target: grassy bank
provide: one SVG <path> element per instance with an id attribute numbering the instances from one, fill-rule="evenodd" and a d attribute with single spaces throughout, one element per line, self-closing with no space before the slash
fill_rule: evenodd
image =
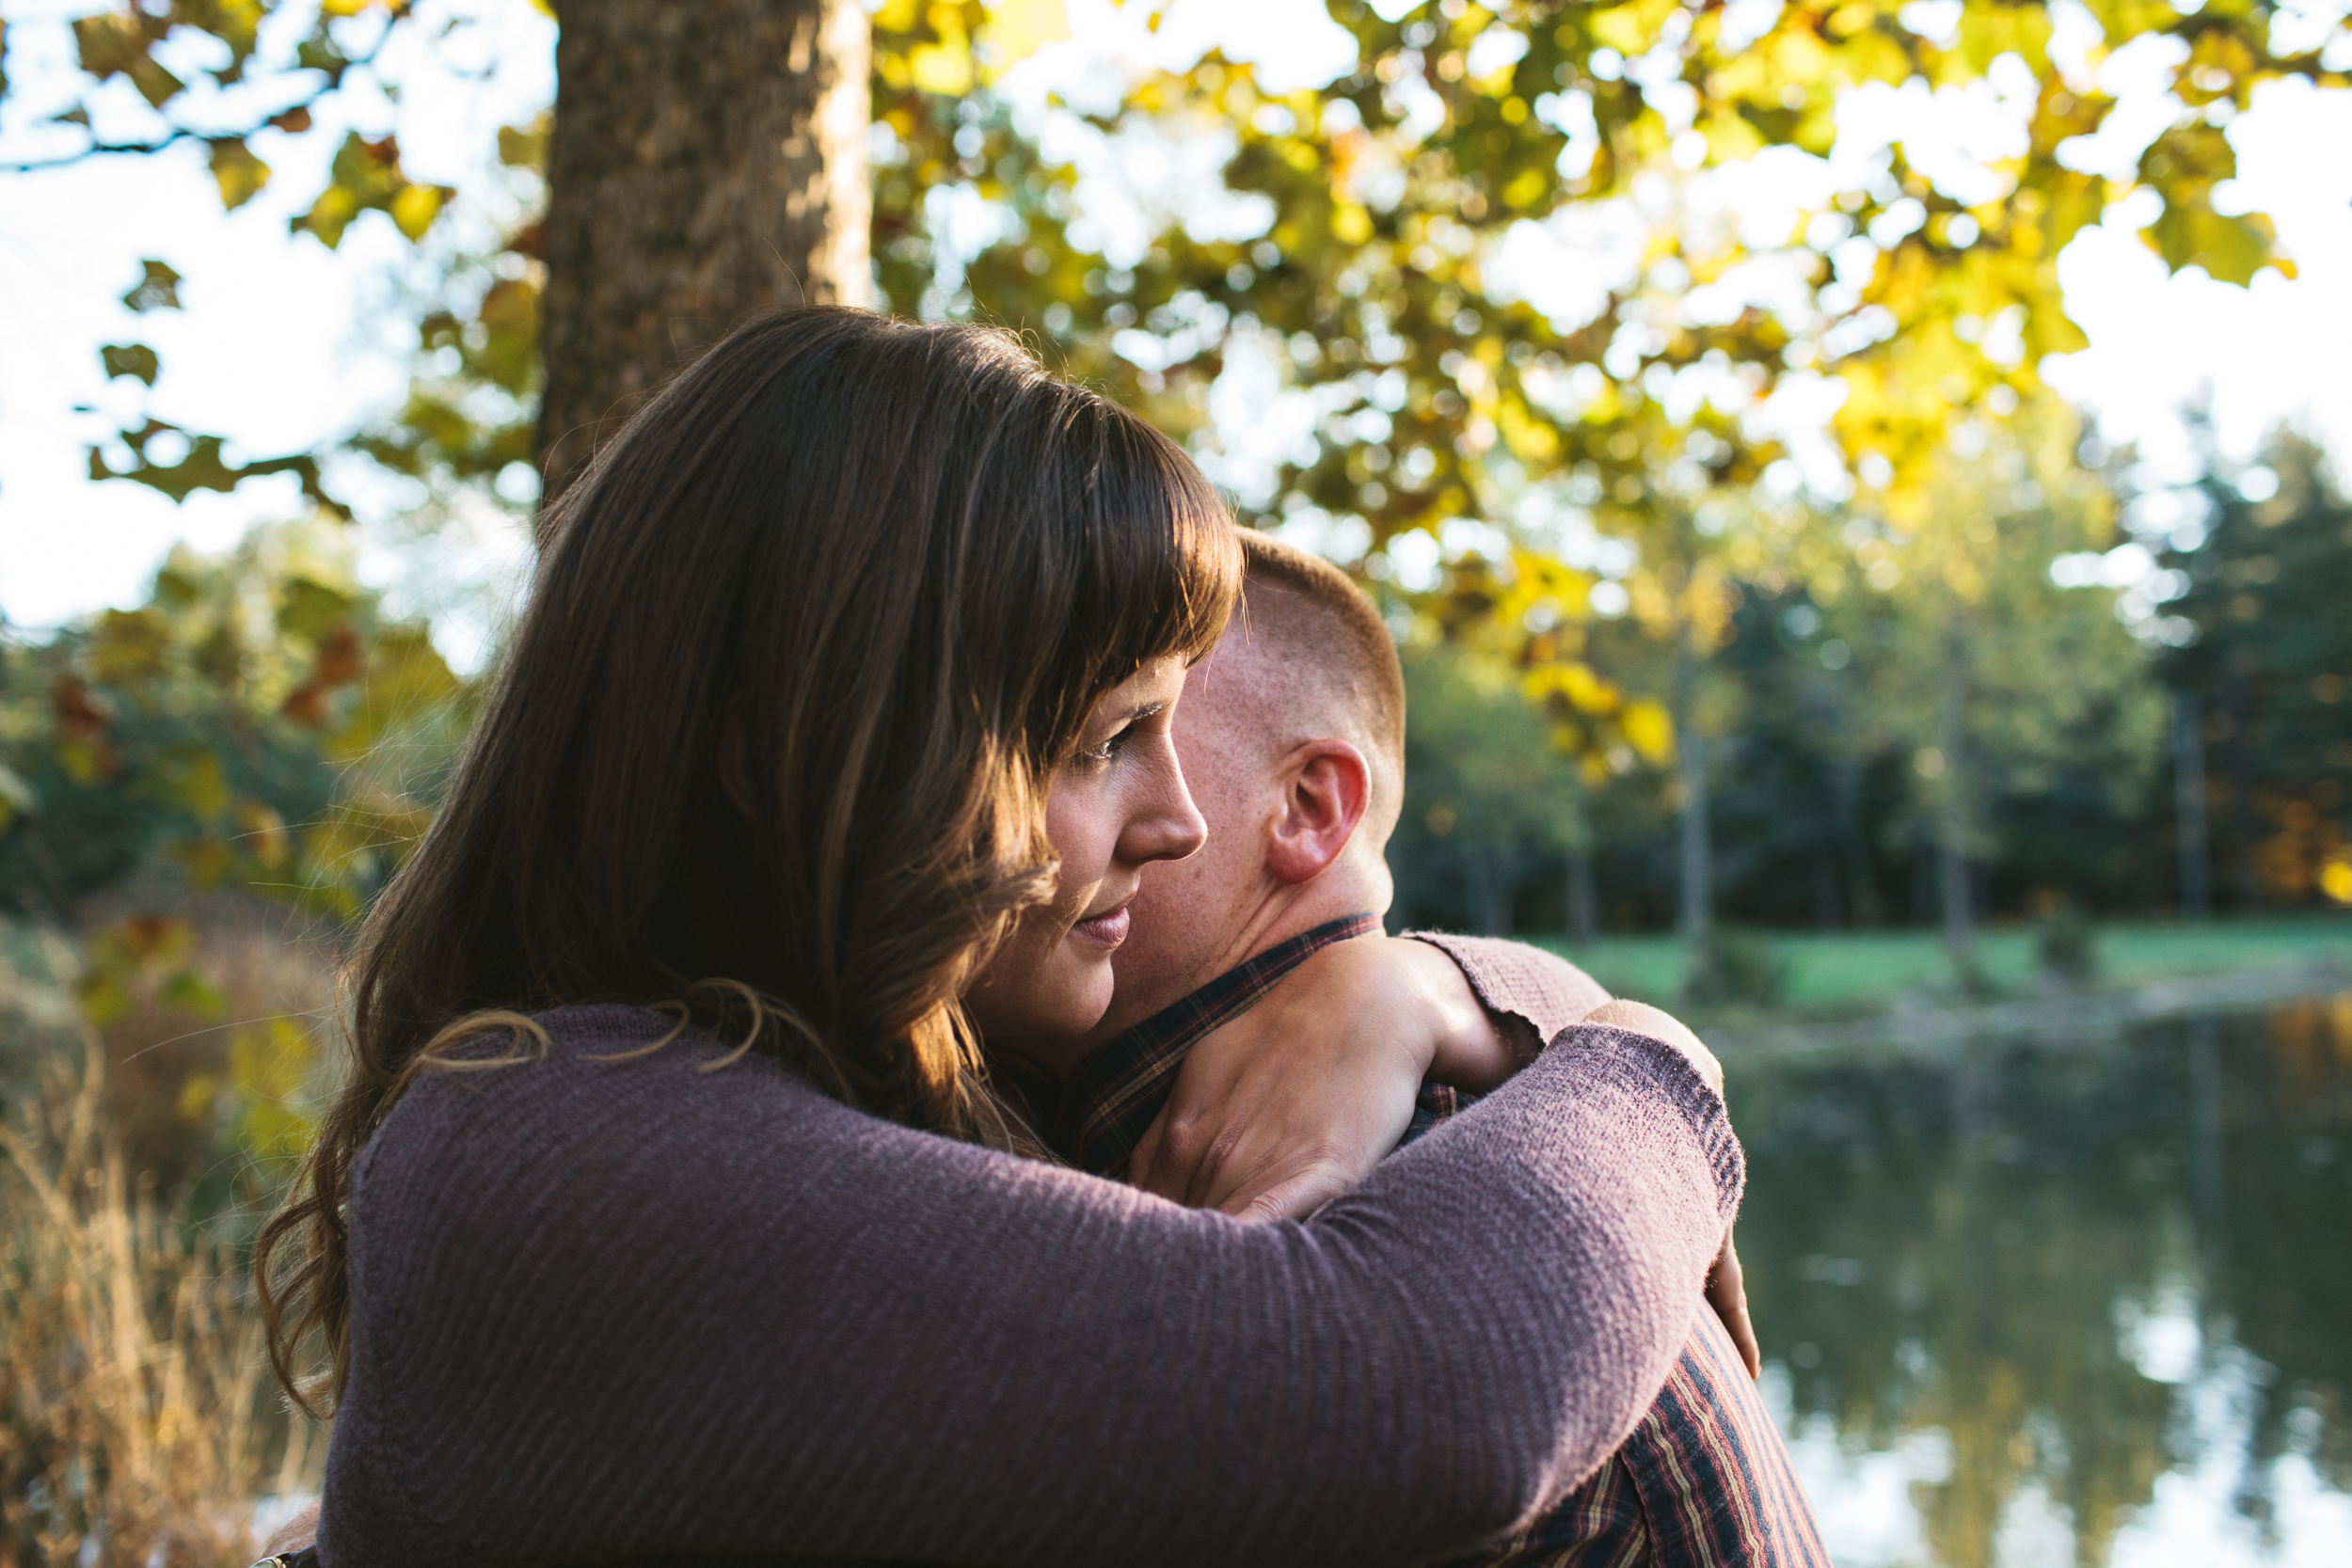
<path id="1" fill-rule="evenodd" d="M 2093 986 L 2124 988 L 2172 978 L 2327 963 L 2352 966 L 2352 914 L 2319 914 L 2185 925 L 2178 922 L 2119 922 L 2095 927 Z M 1961 1001 L 1962 990 L 1938 935 L 1928 929 L 1875 932 L 1756 932 L 1785 968 L 1776 1012 L 1802 1017 L 1857 1017 L 1893 1007 L 1902 1002 Z M 1681 998 L 1689 967 L 1688 946 L 1673 935 L 1608 936 L 1580 947 L 1543 935 L 1528 939 L 1564 954 L 1617 994 L 1670 1005 Z M 2035 927 L 2020 924 L 1986 927 L 1976 943 L 1976 962 L 1997 992 L 2028 993 L 2043 982 Z"/>

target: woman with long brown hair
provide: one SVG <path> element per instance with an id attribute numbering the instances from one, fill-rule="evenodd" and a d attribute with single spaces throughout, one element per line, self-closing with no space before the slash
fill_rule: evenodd
<path id="1" fill-rule="evenodd" d="M 352 1073 L 260 1259 L 279 1373 L 313 1409 L 337 1408 L 318 1551 L 329 1568 L 438 1560 L 527 1563 L 828 1556 L 961 1562 L 1405 1562 L 1471 1545 L 1521 1519 L 1605 1456 L 1648 1402 L 1680 1343 L 1738 1193 L 1740 1163 L 1718 1098 L 1672 1047 L 1616 1028 L 1571 1029 L 1461 1126 L 1402 1153 L 1308 1222 L 1245 1226 L 1052 1165 L 985 1074 L 973 1017 L 1090 1022 L 1140 869 L 1201 841 L 1167 733 L 1187 662 L 1214 644 L 1237 593 L 1237 551 L 1216 498 L 1175 447 L 1111 403 L 1049 376 L 1003 335 L 822 309 L 752 325 L 715 349 L 636 417 L 562 501 L 528 606 L 433 830 L 373 911 L 353 972 Z"/>

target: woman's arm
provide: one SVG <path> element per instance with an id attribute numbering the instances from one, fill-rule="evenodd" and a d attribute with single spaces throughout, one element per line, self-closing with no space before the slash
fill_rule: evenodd
<path id="1" fill-rule="evenodd" d="M 1624 1030 L 1574 1030 L 1507 1087 L 1394 1159 L 1310 1223 L 1247 1226 L 1065 1170 L 1013 1160 L 861 1117 L 756 1061 L 700 1073 L 713 1048 L 681 1042 L 633 1063 L 584 1061 L 651 1037 L 667 1021 L 609 1007 L 551 1015 L 558 1054 L 532 1067 L 420 1083 L 361 1157 L 351 1211 L 355 1327 L 349 1389 L 331 1449 L 321 1556 L 340 1568 L 482 1553 L 494 1560 L 555 1561 L 641 1554 L 840 1554 L 951 1562 L 1378 1563 L 1409 1561 L 1470 1545 L 1546 1505 L 1610 1453 L 1654 1395 L 1685 1336 L 1698 1284 L 1739 1193 L 1741 1162 L 1716 1097 L 1673 1051 Z"/>
<path id="2" fill-rule="evenodd" d="M 1482 1094 L 1492 1091 L 1533 1059 L 1543 1042 L 1611 1003 L 1606 991 L 1565 960 L 1514 942 L 1419 933 L 1403 939 L 1371 935 L 1329 944 L 1301 962 L 1247 1011 L 1189 1050 L 1165 1105 L 1135 1148 L 1128 1175 L 1136 1186 L 1190 1206 L 1216 1208 L 1244 1219 L 1299 1218 L 1358 1183 L 1404 1136 L 1424 1079 Z M 1720 1093 L 1722 1069 L 1690 1030 L 1661 1012 L 1642 1008 L 1625 1017 L 1600 1019 L 1671 1044 Z"/>
<path id="3" fill-rule="evenodd" d="M 1192 1049 L 1160 1117 L 1136 1147 L 1131 1175 L 1137 1185 L 1182 1202 L 1220 1209 L 1246 1219 L 1300 1217 L 1352 1186 L 1395 1147 L 1423 1077 L 1476 1092 L 1489 1091 L 1533 1058 L 1541 1042 L 1581 1021 L 1613 1024 L 1674 1044 L 1719 1094 L 1724 1081 L 1712 1053 L 1677 1020 L 1642 1004 L 1615 1001 L 1583 971 L 1543 949 L 1498 939 L 1416 931 L 1404 938 L 1365 937 L 1327 947 L 1287 976 L 1256 1006 Z M 1753 1377 L 1762 1365 L 1733 1239 L 1728 1228 L 1705 1290 Z"/>

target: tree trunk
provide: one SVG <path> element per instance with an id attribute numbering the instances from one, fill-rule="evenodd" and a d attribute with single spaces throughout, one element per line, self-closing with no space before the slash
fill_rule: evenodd
<path id="1" fill-rule="evenodd" d="M 1686 624 L 1677 633 L 1673 671 L 1673 719 L 1680 787 L 1680 900 L 1677 927 L 1684 938 L 1694 940 L 1705 935 L 1711 922 L 1711 849 L 1703 742 L 1694 723 L 1698 661 L 1691 646 L 1691 632 Z"/>
<path id="2" fill-rule="evenodd" d="M 865 150 L 870 118 L 868 21 L 856 0 L 665 0 L 662 4 L 565 0 L 557 47 L 558 100 L 548 162 L 543 347 L 547 375 L 538 440 L 546 499 L 553 500 L 585 466 L 598 443 L 671 374 L 750 316 L 796 304 L 868 299 L 870 201 Z"/>
<path id="3" fill-rule="evenodd" d="M 1971 825 L 1965 768 L 1968 646 L 1964 622 L 1956 611 L 1946 626 L 1943 681 L 1939 696 L 1939 748 L 1943 760 L 1943 786 L 1936 815 L 1944 936 L 1951 963 L 1964 985 L 1973 975 L 1974 899 L 1968 853 Z"/>
<path id="4" fill-rule="evenodd" d="M 1597 932 L 1597 909 L 1594 847 L 1595 837 L 1589 809 L 1590 793 L 1580 776 L 1571 780 L 1566 798 L 1566 852 L 1565 925 L 1569 942 L 1580 946 L 1592 942 Z"/>
<path id="5" fill-rule="evenodd" d="M 1849 909 L 1855 924 L 1866 928 L 1877 928 L 1883 918 L 1875 867 L 1865 832 L 1864 816 L 1865 765 L 1859 758 L 1845 758 L 1834 765 L 1833 786 L 1839 853 L 1844 868 Z"/>
<path id="6" fill-rule="evenodd" d="M 1459 848 L 1470 921 L 1478 935 L 1501 937 L 1509 933 L 1512 896 L 1517 879 L 1509 868 L 1507 852 L 1491 844 L 1462 840 Z"/>
<path id="7" fill-rule="evenodd" d="M 1569 942 L 1580 947 L 1591 944 L 1597 935 L 1597 904 L 1594 852 L 1587 841 L 1571 849 L 1568 856 L 1567 920 Z"/>
<path id="8" fill-rule="evenodd" d="M 2244 670 L 2235 657 L 2222 659 L 2218 714 L 2206 717 L 2207 724 L 2217 724 L 2218 733 L 2210 736 L 2217 742 L 2221 803 L 2226 832 L 2220 859 L 2236 909 L 2258 909 L 2265 897 L 2258 850 L 2263 836 L 2251 788 L 2247 738 L 2248 698 Z M 2214 774 L 2207 770 L 2208 800 L 2210 805 Z"/>
<path id="9" fill-rule="evenodd" d="M 2193 693 L 2175 692 L 2172 706 L 2172 746 L 2180 868 L 2180 909 L 2185 920 L 2204 922 L 2212 916 L 2211 867 L 2208 816 L 2201 707 Z"/>

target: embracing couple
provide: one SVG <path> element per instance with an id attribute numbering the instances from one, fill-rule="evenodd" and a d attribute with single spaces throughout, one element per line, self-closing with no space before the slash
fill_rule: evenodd
<path id="1" fill-rule="evenodd" d="M 1206 482 L 1164 436 L 991 333 L 823 309 L 752 325 L 708 354 L 628 424 L 564 499 L 527 607 L 434 828 L 373 909 L 353 971 L 350 1074 L 260 1259 L 279 1374 L 310 1407 L 337 1409 L 316 1550 L 326 1568 L 432 1561 L 551 1564 L 625 1562 L 1819 1564 L 1827 1560 L 1756 1391 L 1730 1231 L 1743 1173 L 1712 1057 L 1682 1026 L 1534 950 L 1466 938 L 1386 938 L 1384 842 L 1402 802 L 1403 689 L 1386 628 L 1342 573 L 1232 525 Z"/>

